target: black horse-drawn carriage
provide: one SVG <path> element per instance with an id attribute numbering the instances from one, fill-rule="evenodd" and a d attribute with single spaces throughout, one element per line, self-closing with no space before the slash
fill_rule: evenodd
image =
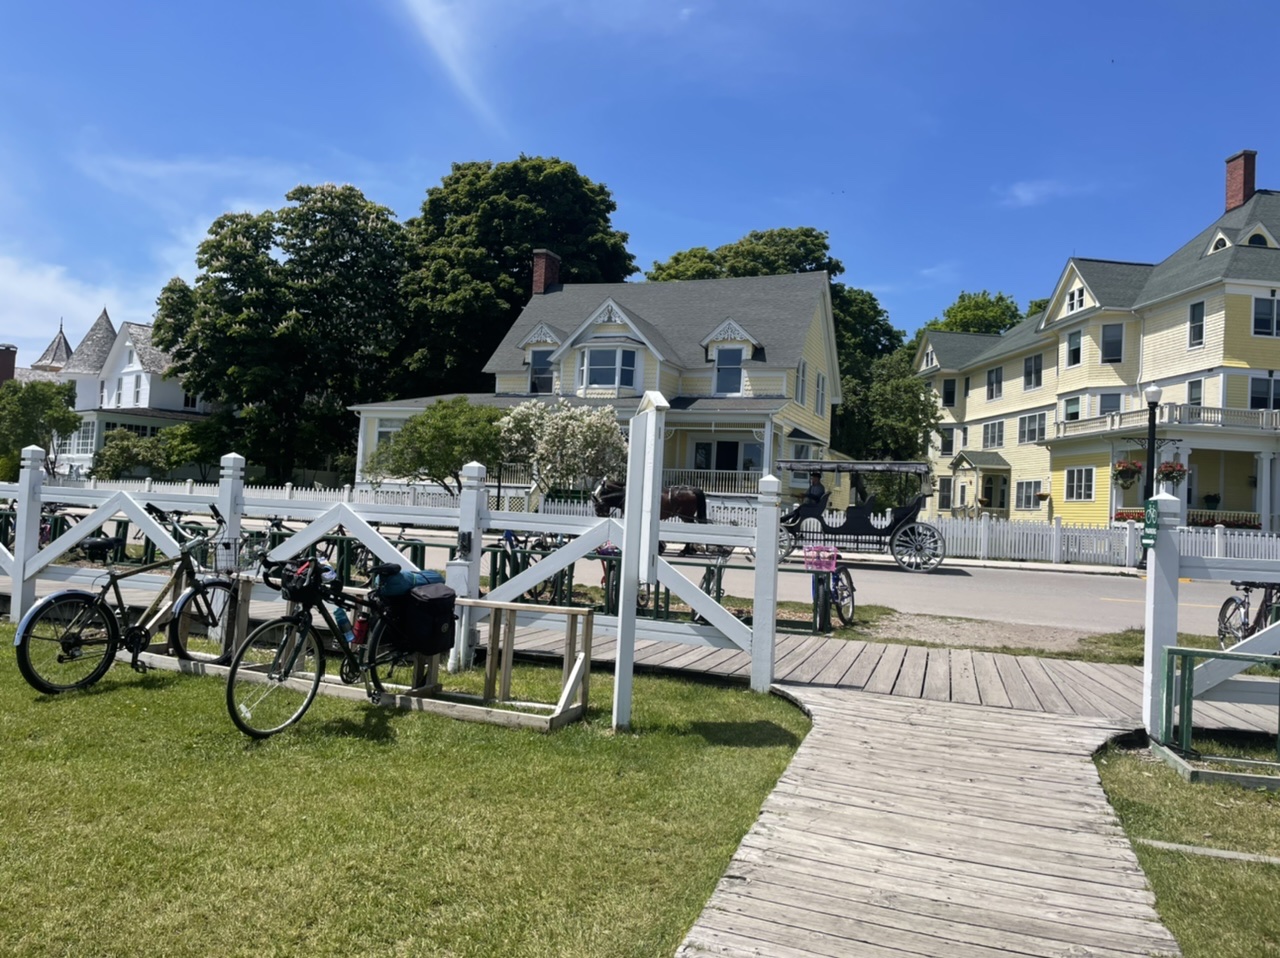
<path id="1" fill-rule="evenodd" d="M 779 555 L 785 558 L 800 545 L 833 545 L 844 551 L 889 553 L 903 570 L 926 573 L 936 568 L 945 556 L 945 540 L 934 526 L 917 521 L 920 510 L 932 493 L 928 484 L 930 472 L 928 464 L 920 462 L 866 462 L 781 459 L 776 462 L 777 473 L 793 472 L 804 475 L 846 473 L 912 475 L 919 477 L 920 493 L 904 506 L 880 508 L 873 497 L 862 504 L 848 506 L 842 523 L 831 525 L 826 518 L 830 489 L 816 500 L 808 498 L 797 507 L 781 517 L 779 533 Z"/>

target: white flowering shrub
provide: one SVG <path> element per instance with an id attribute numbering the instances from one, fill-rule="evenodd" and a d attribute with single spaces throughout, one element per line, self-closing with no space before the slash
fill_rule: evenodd
<path id="1" fill-rule="evenodd" d="M 515 407 L 499 423 L 505 461 L 532 463 L 538 484 L 544 489 L 575 487 L 580 480 L 610 476 L 621 478 L 625 472 L 627 445 L 618 424 L 615 410 L 610 406 L 594 408 L 572 406 L 561 398 L 553 407 L 533 400 Z"/>

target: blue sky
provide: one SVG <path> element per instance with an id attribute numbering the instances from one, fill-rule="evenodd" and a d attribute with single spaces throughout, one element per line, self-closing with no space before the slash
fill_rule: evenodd
<path id="1" fill-rule="evenodd" d="M 1178 0 L 1078 3 L 821 0 L 355 0 L 89 3 L 8 4 L 0 37 L 0 340 L 19 345 L 19 365 L 29 365 L 63 321 L 74 346 L 104 305 L 116 320 L 149 322 L 162 283 L 175 274 L 193 279 L 195 248 L 214 217 L 227 210 L 276 208 L 297 183 L 350 182 L 407 219 L 455 161 L 555 154 L 610 188 L 619 206 L 614 218 L 642 269 L 682 248 L 731 242 L 753 229 L 810 225 L 827 231 L 848 283 L 875 291 L 896 326 L 911 332 L 967 290 L 1003 290 L 1021 302 L 1050 293 L 1069 255 L 1158 262 L 1223 212 L 1225 158 L 1241 149 L 1258 150 L 1258 187 L 1280 189 L 1280 134 L 1270 101 L 1265 37 L 1280 35 L 1280 4 L 1246 1 L 1217 5 Z"/>

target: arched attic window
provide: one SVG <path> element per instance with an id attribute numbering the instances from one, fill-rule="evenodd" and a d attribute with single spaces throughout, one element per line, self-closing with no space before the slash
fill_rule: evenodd
<path id="1" fill-rule="evenodd" d="M 1255 233 L 1250 236 L 1247 242 L 1248 246 L 1259 247 L 1266 247 L 1269 245 L 1265 236 L 1261 233 Z"/>
<path id="2" fill-rule="evenodd" d="M 1227 244 L 1226 238 L 1219 237 L 1212 246 L 1212 251 L 1218 251 L 1226 248 Z"/>

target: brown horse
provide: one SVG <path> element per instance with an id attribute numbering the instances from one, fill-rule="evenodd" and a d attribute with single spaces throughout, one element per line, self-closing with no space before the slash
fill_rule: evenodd
<path id="1" fill-rule="evenodd" d="M 704 524 L 708 523 L 707 514 L 706 494 L 702 488 L 684 485 L 662 488 L 660 503 L 660 519 L 676 518 L 684 521 Z M 591 493 L 597 517 L 608 517 L 615 509 L 620 513 L 624 512 L 626 490 L 623 484 L 604 478 Z"/>

